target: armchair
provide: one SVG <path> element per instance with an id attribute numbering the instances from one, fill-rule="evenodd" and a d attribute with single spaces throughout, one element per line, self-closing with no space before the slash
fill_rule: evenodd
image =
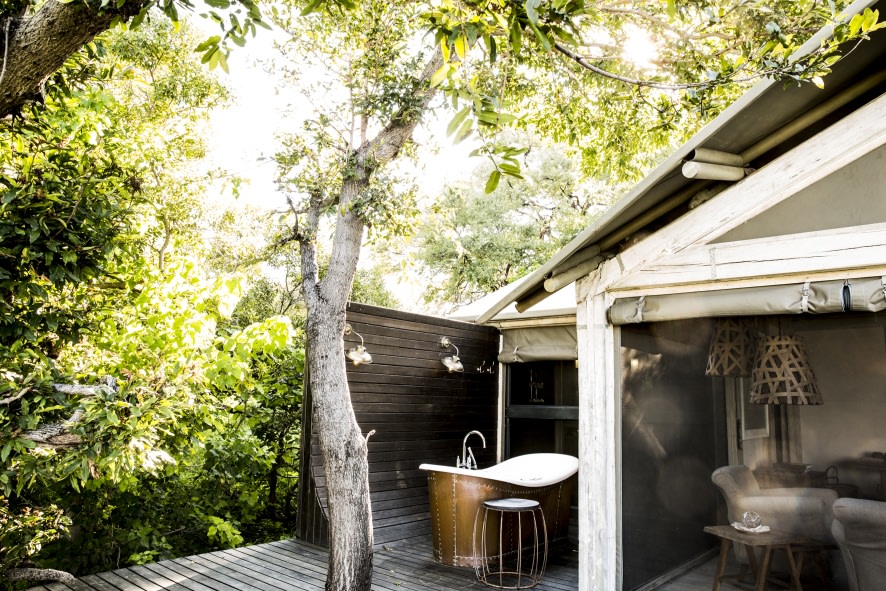
<path id="1" fill-rule="evenodd" d="M 725 497 L 729 522 L 741 522 L 743 513 L 752 510 L 760 515 L 762 524 L 770 526 L 773 530 L 803 536 L 825 544 L 833 544 L 834 540 L 831 533 L 831 524 L 834 518 L 832 506 L 837 497 L 837 493 L 831 489 L 819 488 L 785 488 L 761 489 L 752 471 L 745 465 L 719 467 L 712 475 L 712 480 Z M 736 547 L 736 555 L 740 563 L 747 564 L 748 560 L 743 550 Z"/>
<path id="2" fill-rule="evenodd" d="M 833 508 L 835 517 L 832 527 L 832 532 L 841 550 L 846 566 L 851 591 L 878 591 L 886 588 L 886 502 L 848 498 L 838 499 Z"/>

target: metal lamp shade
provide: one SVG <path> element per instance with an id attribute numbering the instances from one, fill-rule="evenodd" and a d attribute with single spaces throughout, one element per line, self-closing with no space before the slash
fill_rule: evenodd
<path id="1" fill-rule="evenodd" d="M 764 336 L 758 340 L 756 361 L 752 373 L 750 403 L 819 405 L 823 403 L 823 399 L 807 356 L 805 346 L 801 338 L 796 336 Z"/>
<path id="2" fill-rule="evenodd" d="M 752 326 L 750 322 L 744 319 L 726 318 L 718 318 L 716 322 L 710 345 L 705 375 L 710 376 L 750 377 L 754 359 L 754 345 L 752 337 Z"/>
<path id="3" fill-rule="evenodd" d="M 442 362 L 446 367 L 450 373 L 457 372 L 463 372 L 464 370 L 463 364 L 460 361 L 458 356 L 447 356 L 442 359 Z"/>
<path id="4" fill-rule="evenodd" d="M 363 364 L 372 364 L 372 358 L 363 345 L 349 349 L 346 355 L 352 362 L 356 366 Z"/>

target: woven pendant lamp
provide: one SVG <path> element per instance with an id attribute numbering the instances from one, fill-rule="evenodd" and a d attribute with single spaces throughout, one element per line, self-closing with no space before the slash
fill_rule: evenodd
<path id="1" fill-rule="evenodd" d="M 824 402 L 808 359 L 803 341 L 799 336 L 765 336 L 759 338 L 757 345 L 757 355 L 752 374 L 750 397 L 750 403 L 767 404 L 790 404 L 819 405 Z"/>
<path id="2" fill-rule="evenodd" d="M 754 345 L 752 337 L 752 325 L 749 320 L 738 318 L 717 318 L 710 345 L 705 375 L 713 376 L 750 377 L 754 358 Z"/>

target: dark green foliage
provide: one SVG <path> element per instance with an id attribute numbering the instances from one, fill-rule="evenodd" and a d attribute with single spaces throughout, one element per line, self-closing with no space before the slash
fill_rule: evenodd
<path id="1" fill-rule="evenodd" d="M 198 182 L 182 183 L 178 167 L 204 151 L 193 126 L 202 110 L 225 96 L 192 59 L 189 42 L 165 22 L 144 25 L 136 34 L 117 32 L 72 59 L 58 75 L 46 102 L 0 124 L 0 443 L 0 569 L 31 564 L 83 574 L 151 560 L 276 539 L 290 534 L 294 518 L 304 357 L 291 322 L 258 309 L 242 317 L 242 325 L 221 324 L 240 294 L 240 277 L 199 271 L 201 247 L 196 227 Z M 75 412 L 83 417 L 66 428 L 82 442 L 68 447 L 38 446 L 26 433 L 39 427 L 68 420 Z M 50 383 L 95 383 L 102 374 L 117 377 L 119 389 L 89 397 L 60 395 Z"/>
<path id="2" fill-rule="evenodd" d="M 3 120 L 0 129 L 0 263 L 0 345 L 11 346 L 16 340 L 41 341 L 38 335 L 51 333 L 66 341 L 75 338 L 87 316 L 90 306 L 84 288 L 105 274 L 105 268 L 114 251 L 122 246 L 117 238 L 130 227 L 126 216 L 138 193 L 139 180 L 135 171 L 120 164 L 114 155 L 119 140 L 107 132 L 103 103 L 109 99 L 99 90 L 78 92 L 69 99 L 49 99 L 45 105 L 33 108 L 28 117 Z"/>

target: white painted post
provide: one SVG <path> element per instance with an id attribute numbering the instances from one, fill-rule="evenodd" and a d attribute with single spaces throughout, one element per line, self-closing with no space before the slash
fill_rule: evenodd
<path id="1" fill-rule="evenodd" d="M 606 320 L 607 295 L 599 290 L 599 272 L 576 283 L 580 405 L 579 410 L 579 590 L 584 591 L 620 591 L 621 579 L 618 558 L 619 533 L 617 503 L 617 437 L 620 412 L 617 400 L 619 387 L 616 380 L 615 361 L 617 357 L 615 330 Z"/>

